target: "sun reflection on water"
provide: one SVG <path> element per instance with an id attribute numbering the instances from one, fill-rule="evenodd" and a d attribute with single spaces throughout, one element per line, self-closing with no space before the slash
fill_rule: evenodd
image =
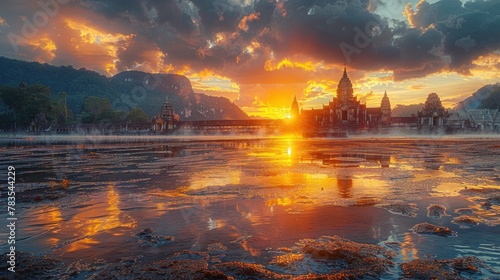
<path id="1" fill-rule="evenodd" d="M 61 241 L 57 234 L 61 231 L 61 224 L 63 220 L 60 208 L 54 205 L 50 205 L 45 208 L 39 209 L 42 211 L 37 211 L 31 214 L 26 222 L 32 225 L 36 225 L 36 227 L 34 226 L 27 227 L 25 230 L 28 235 L 35 235 L 40 231 L 53 233 L 53 237 L 49 237 L 45 240 L 45 244 L 51 247 L 55 246 Z"/>
<path id="2" fill-rule="evenodd" d="M 238 185 L 241 181 L 241 170 L 228 170 L 222 167 L 220 168 L 216 168 L 210 169 L 200 172 L 195 173 L 191 178 L 191 182 L 188 189 L 195 190 L 203 189 L 205 188 L 215 186 Z"/>
<path id="3" fill-rule="evenodd" d="M 32 251 L 50 252 L 66 260 L 92 260 L 96 255 L 112 262 L 125 256 L 143 254 L 148 257 L 161 253 L 166 255 L 188 249 L 205 250 L 210 243 L 219 242 L 229 248 L 226 260 L 236 262 L 254 255 L 255 264 L 269 256 L 269 251 L 289 247 L 299 240 L 326 235 L 337 235 L 365 243 L 375 243 L 386 239 L 389 234 L 395 237 L 394 248 L 404 261 L 433 256 L 444 258 L 456 253 L 451 249 L 442 249 L 441 245 L 461 243 L 476 249 L 479 235 L 494 240 L 497 229 L 488 227 L 499 224 L 498 194 L 492 190 L 471 191 L 472 188 L 496 188 L 498 164 L 494 153 L 484 151 L 491 145 L 475 148 L 484 158 L 463 155 L 459 149 L 436 150 L 431 153 L 404 143 L 376 143 L 372 141 L 349 141 L 281 138 L 255 142 L 247 140 L 171 145 L 150 151 L 150 144 L 135 148 L 134 157 L 117 165 L 110 164 L 105 146 L 91 165 L 82 167 L 81 171 L 105 175 L 105 179 L 95 179 L 92 189 L 80 184 L 90 180 L 88 175 L 79 177 L 73 173 L 71 188 L 49 189 L 62 194 L 60 199 L 28 202 L 31 208 L 26 208 L 20 213 L 28 226 L 19 228 L 22 245 Z M 458 228 L 451 220 L 461 215 L 456 211 L 458 207 L 466 209 L 470 215 L 481 220 L 480 225 L 460 230 L 458 238 L 445 240 L 434 236 L 420 236 L 411 232 L 411 227 L 422 220 Z M 135 240 L 136 234 L 149 227 L 158 236 L 165 234 L 175 236 L 175 242 L 144 248 Z M 418 203 L 419 209 L 417 218 L 398 216 L 378 206 L 392 202 Z M 431 202 L 446 205 L 449 217 L 431 221 L 425 214 L 425 209 Z M 130 152 L 114 145 L 112 153 L 121 154 Z M 65 204 L 73 198 L 79 202 L 72 205 Z M 481 257 L 481 249 L 473 253 Z M 26 199 L 30 193 L 22 194 Z"/>
<path id="4" fill-rule="evenodd" d="M 282 198 L 270 199 L 266 201 L 266 206 L 271 207 L 276 206 L 274 205 L 285 206 L 292 205 L 293 203 L 293 202 L 289 197 L 286 197 Z"/>
<path id="5" fill-rule="evenodd" d="M 127 233 L 129 229 L 137 228 L 137 221 L 129 215 L 121 211 L 119 207 L 120 198 L 119 194 L 115 190 L 113 185 L 109 185 L 104 201 L 96 204 L 89 209 L 85 209 L 74 216 L 72 220 L 68 222 L 68 228 L 74 230 L 73 235 L 75 239 L 75 242 L 70 243 L 66 249 L 67 252 L 73 252 L 91 248 L 97 244 L 101 243 L 100 239 L 96 238 L 97 235 L 105 232 L 113 236 L 119 236 L 125 234 L 125 232 L 115 230 L 123 227 Z"/>

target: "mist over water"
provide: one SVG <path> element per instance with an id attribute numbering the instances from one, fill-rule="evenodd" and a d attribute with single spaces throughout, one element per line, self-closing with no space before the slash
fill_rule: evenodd
<path id="1" fill-rule="evenodd" d="M 5 171 L 10 164 L 17 169 L 16 196 L 18 207 L 17 250 L 34 253 L 33 263 L 41 256 L 59 260 L 60 268 L 45 272 L 53 276 L 74 272 L 78 276 L 103 275 L 113 267 L 118 270 L 172 260 L 203 262 L 207 269 L 233 275 L 232 262 L 262 265 L 262 275 L 289 275 L 352 273 L 365 271 L 362 263 L 375 258 L 383 273 L 373 278 L 400 279 L 403 272 L 402 264 L 415 260 L 449 260 L 465 256 L 473 256 L 484 262 L 480 268 L 482 275 L 463 270 L 461 276 L 484 280 L 500 270 L 500 250 L 498 246 L 500 202 L 500 137 L 487 135 L 474 137 L 448 136 L 403 137 L 398 135 L 379 137 L 359 135 L 344 139 L 302 139 L 295 137 L 199 136 L 91 136 L 38 136 L 30 138 L 2 139 L 0 168 Z M 341 265 L 328 254 L 336 250 L 335 243 L 349 249 L 343 257 L 357 255 L 358 261 Z M 0 238 L 0 251 L 7 251 L 6 238 Z M 436 231 L 440 227 L 454 233 L 447 236 Z M 5 220 L 8 214 L 0 212 L 0 220 Z M 424 228 L 424 223 L 430 224 L 436 228 Z M 371 255 L 356 254 L 362 252 L 375 252 Z M 6 229 L 2 228 L 0 233 L 6 237 Z"/>

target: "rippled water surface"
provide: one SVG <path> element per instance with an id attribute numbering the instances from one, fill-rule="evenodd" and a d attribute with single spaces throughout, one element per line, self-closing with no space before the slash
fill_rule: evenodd
<path id="1" fill-rule="evenodd" d="M 254 278 L 292 277 L 329 274 L 347 269 L 362 270 L 367 261 L 360 256 L 357 262 L 345 262 L 346 257 L 338 258 L 331 255 L 340 239 L 354 244 L 377 245 L 391 253 L 376 252 L 381 259 L 390 263 L 383 272 L 371 277 L 398 280 L 403 274 L 402 264 L 415 260 L 449 260 L 466 256 L 476 256 L 481 262 L 480 273 L 457 268 L 459 275 L 479 279 L 499 277 L 500 265 L 500 139 L 306 139 L 284 138 L 269 139 L 143 138 L 127 139 L 103 138 L 24 139 L 4 141 L 1 148 L 0 170 L 4 170 L 1 179 L 6 182 L 7 165 L 16 167 L 17 231 L 17 251 L 34 253 L 33 259 L 47 257 L 56 262 L 54 269 L 43 273 L 50 276 L 106 278 L 108 272 L 129 267 L 141 270 L 139 265 L 174 259 L 195 261 L 208 271 L 222 271 L 227 275 L 244 278 L 229 267 L 236 262 L 261 265 L 264 274 L 254 274 Z M 414 225 L 426 223 L 449 230 L 450 234 L 418 233 Z M 7 251 L 7 230 L 1 226 L 0 251 Z M 0 211 L 0 221 L 6 221 L 6 211 Z M 5 184 L 1 200 L 5 206 Z"/>

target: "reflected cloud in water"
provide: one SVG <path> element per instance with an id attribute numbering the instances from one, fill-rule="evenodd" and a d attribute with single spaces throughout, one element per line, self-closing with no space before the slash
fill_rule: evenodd
<path id="1" fill-rule="evenodd" d="M 471 247 L 476 241 L 472 236 L 488 225 L 498 221 L 499 206 L 493 203 L 487 210 L 481 205 L 488 197 L 465 196 L 460 191 L 466 187 L 481 187 L 498 188 L 493 181 L 500 165 L 494 153 L 485 152 L 483 148 L 470 145 L 467 150 L 483 155 L 475 163 L 473 156 L 463 155 L 460 142 L 454 151 L 452 145 L 434 148 L 428 153 L 424 153 L 429 146 L 418 144 L 419 140 L 384 143 L 368 140 L 298 139 L 285 138 L 266 140 L 200 141 L 195 142 L 104 144 L 74 149 L 76 145 L 53 150 L 48 154 L 39 147 L 19 149 L 13 158 L 26 166 L 26 158 L 33 154 L 34 167 L 25 173 L 26 182 L 20 182 L 20 188 L 42 192 L 53 191 L 42 182 L 59 181 L 58 177 L 70 178 L 68 189 L 61 190 L 56 200 L 29 201 L 30 191 L 19 194 L 28 206 L 20 215 L 27 225 L 20 229 L 20 235 L 27 237 L 21 242 L 21 248 L 34 248 L 41 252 L 50 251 L 67 259 L 87 258 L 103 255 L 110 259 L 142 250 L 133 237 L 144 228 L 152 228 L 155 233 L 175 236 L 175 241 L 164 247 L 144 249 L 144 254 L 154 255 L 159 251 L 168 254 L 188 249 L 205 250 L 212 243 L 219 242 L 228 247 L 228 260 L 242 260 L 249 256 L 257 263 L 269 260 L 270 252 L 282 246 L 286 247 L 304 238 L 317 238 L 323 235 L 340 235 L 356 241 L 375 244 L 394 234 L 401 242 L 401 257 L 405 261 L 423 257 L 434 250 L 426 238 L 409 232 L 410 227 L 428 217 L 421 215 L 415 218 L 394 215 L 379 206 L 385 203 L 415 203 L 423 210 L 431 203 L 452 200 L 445 205 L 453 213 L 454 205 L 469 208 L 486 223 L 468 230 Z M 488 228 L 484 235 L 492 234 L 498 230 Z M 439 223 L 450 223 L 451 217 L 441 219 Z M 53 156 L 62 160 L 50 165 Z M 457 253 L 451 249 L 445 253 L 451 255 Z M 460 242 L 466 234 L 459 233 Z M 63 154 L 76 151 L 69 156 Z"/>

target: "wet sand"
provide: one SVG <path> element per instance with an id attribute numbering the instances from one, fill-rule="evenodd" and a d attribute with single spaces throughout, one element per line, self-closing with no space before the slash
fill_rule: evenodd
<path id="1" fill-rule="evenodd" d="M 286 278 L 327 275 L 333 279 L 375 272 L 371 278 L 395 279 L 416 277 L 414 267 L 428 267 L 443 279 L 455 279 L 462 276 L 485 280 L 500 271 L 499 219 L 500 207 L 500 139 L 437 138 L 433 139 L 395 139 L 391 138 L 327 139 L 266 138 L 260 139 L 173 138 L 110 138 L 69 137 L 2 140 L 0 168 L 5 171 L 9 165 L 16 166 L 17 212 L 18 221 L 16 250 L 33 254 L 20 255 L 18 277 L 36 274 L 49 277 L 78 278 L 93 277 L 97 279 L 118 276 L 128 269 L 133 272 L 129 278 L 146 273 L 149 277 L 188 275 L 195 277 L 232 277 L 243 279 L 251 274 L 258 279 Z M 54 264 L 45 271 L 40 267 L 22 272 L 23 263 Z M 1 227 L 0 251 L 7 252 L 7 230 Z M 185 271 L 174 270 L 177 261 L 191 268 Z M 433 226 L 418 230 L 413 227 L 424 222 Z M 13 276 L 0 266 L 0 276 Z M 0 220 L 6 221 L 7 213 L 0 211 Z M 466 256 L 478 259 L 456 259 Z"/>

